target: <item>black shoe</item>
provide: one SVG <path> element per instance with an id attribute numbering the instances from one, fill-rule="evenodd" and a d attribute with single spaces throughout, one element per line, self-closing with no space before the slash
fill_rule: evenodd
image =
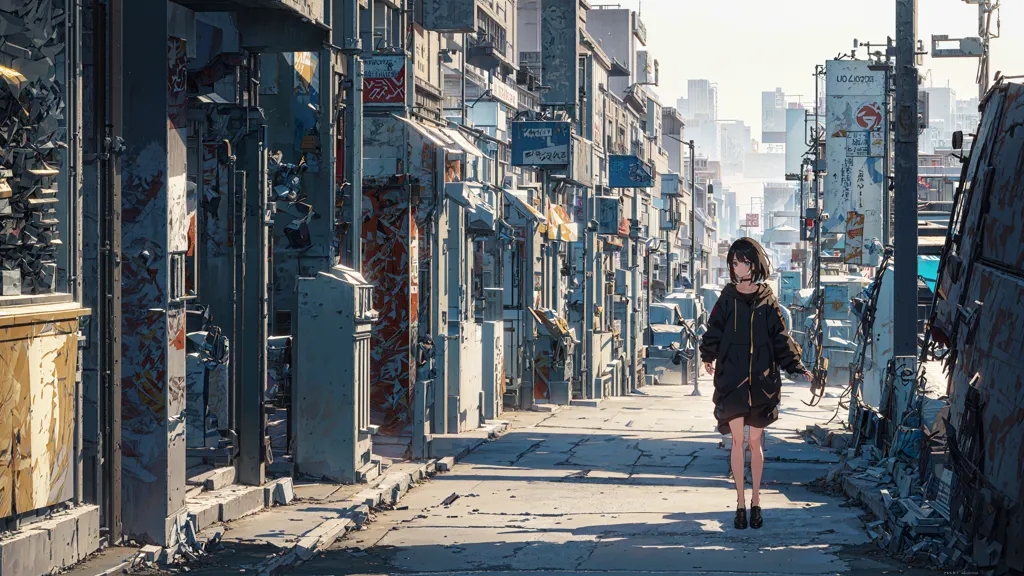
<path id="1" fill-rule="evenodd" d="M 735 529 L 746 529 L 748 525 L 747 520 L 746 514 L 746 510 L 743 506 L 739 508 L 737 508 L 734 523 Z"/>
<path id="2" fill-rule="evenodd" d="M 763 520 L 761 508 L 760 506 L 753 506 L 752 504 L 750 511 L 750 527 L 756 529 L 761 528 L 763 524 Z"/>

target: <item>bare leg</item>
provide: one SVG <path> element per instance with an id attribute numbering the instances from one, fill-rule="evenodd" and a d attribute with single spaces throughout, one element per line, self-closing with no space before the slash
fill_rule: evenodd
<path id="1" fill-rule="evenodd" d="M 750 425 L 749 430 L 749 443 L 751 454 L 752 494 L 751 506 L 759 506 L 759 492 L 763 471 L 764 464 L 763 443 L 763 428 L 758 428 Z"/>
<path id="2" fill-rule="evenodd" d="M 730 458 L 731 460 L 731 467 L 737 492 L 737 503 L 738 507 L 745 507 L 744 482 L 744 469 L 745 465 L 744 442 L 744 418 L 742 416 L 729 421 L 729 424 L 732 436 L 732 442 Z"/>

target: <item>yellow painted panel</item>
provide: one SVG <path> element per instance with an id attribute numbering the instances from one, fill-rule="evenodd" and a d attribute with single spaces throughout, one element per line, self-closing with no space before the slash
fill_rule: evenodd
<path id="1" fill-rule="evenodd" d="M 77 362 L 77 319 L 0 328 L 0 413 L 4 416 L 0 425 L 0 517 L 9 516 L 12 512 L 21 513 L 53 505 L 71 498 L 74 490 L 72 469 L 75 425 L 75 385 Z"/>

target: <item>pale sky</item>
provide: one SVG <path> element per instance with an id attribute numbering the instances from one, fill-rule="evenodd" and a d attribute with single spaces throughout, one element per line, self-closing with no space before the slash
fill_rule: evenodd
<path id="1" fill-rule="evenodd" d="M 706 78 L 719 85 L 719 118 L 745 121 L 760 140 L 761 92 L 782 88 L 787 95 L 799 95 L 810 104 L 814 95 L 813 67 L 852 49 L 854 37 L 863 42 L 884 43 L 887 36 L 895 36 L 895 0 L 613 0 L 622 7 L 639 8 L 648 32 L 648 48 L 660 64 L 660 86 L 654 89 L 665 106 L 674 106 L 677 98 L 686 95 L 688 79 Z M 930 51 L 932 33 L 955 37 L 978 36 L 978 8 L 961 0 L 919 0 L 918 36 Z M 1024 0 L 1005 0 L 1002 12 L 1002 37 L 992 41 L 991 73 L 1001 70 L 1006 75 L 1024 74 Z M 977 95 L 977 59 L 933 59 L 926 56 L 922 74 L 932 71 L 924 86 L 952 86 L 961 100 Z M 861 47 L 858 58 L 866 53 Z"/>

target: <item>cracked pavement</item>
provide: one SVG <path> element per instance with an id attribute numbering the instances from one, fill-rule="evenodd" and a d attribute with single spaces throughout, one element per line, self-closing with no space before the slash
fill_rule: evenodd
<path id="1" fill-rule="evenodd" d="M 573 407 L 554 414 L 506 413 L 514 428 L 506 435 L 475 450 L 450 473 L 438 476 L 407 494 L 398 510 L 381 513 L 364 530 L 353 533 L 291 573 L 307 575 L 350 574 L 413 574 L 541 576 L 559 574 L 644 574 L 656 576 L 711 574 L 921 574 L 881 555 L 865 536 L 861 510 L 808 485 L 840 460 L 837 455 L 806 443 L 796 431 L 832 417 L 836 400 L 826 400 L 813 409 L 799 402 L 810 397 L 804 384 L 785 385 L 781 420 L 766 432 L 766 465 L 761 498 L 765 520 L 763 529 L 734 530 L 735 491 L 728 476 L 728 439 L 715 432 L 709 380 L 702 382 L 703 397 L 688 396 L 691 386 L 657 386 L 628 397 L 607 399 L 596 408 Z M 442 503 L 453 494 L 459 497 L 446 507 Z"/>

